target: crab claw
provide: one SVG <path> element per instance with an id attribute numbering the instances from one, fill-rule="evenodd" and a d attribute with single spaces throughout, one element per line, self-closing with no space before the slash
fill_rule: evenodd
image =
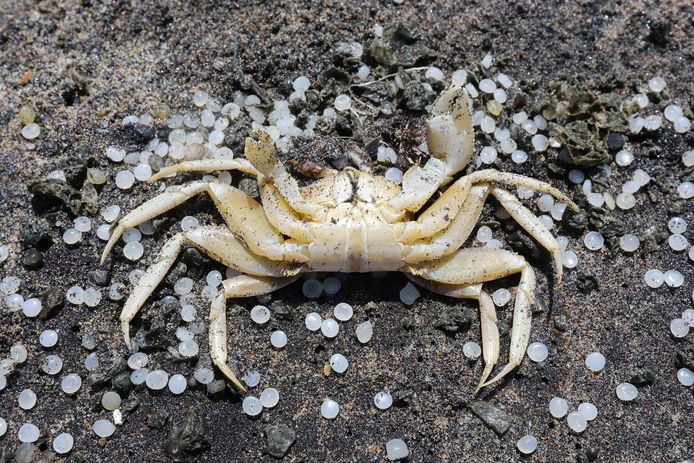
<path id="1" fill-rule="evenodd" d="M 435 103 L 432 112 L 434 117 L 426 122 L 427 145 L 430 154 L 443 162 L 446 182 L 450 181 L 453 176 L 464 168 L 471 158 L 473 151 L 474 138 L 468 94 L 464 88 L 455 86 L 446 90 Z"/>

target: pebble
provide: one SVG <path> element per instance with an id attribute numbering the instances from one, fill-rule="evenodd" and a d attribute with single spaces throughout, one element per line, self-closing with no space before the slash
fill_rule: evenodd
<path id="1" fill-rule="evenodd" d="M 73 394 L 77 392 L 81 387 L 82 381 L 80 376 L 76 374 L 72 373 L 67 375 L 62 379 L 61 384 L 61 388 L 64 393 L 69 394 Z"/>
<path id="2" fill-rule="evenodd" d="M 583 415 L 577 412 L 571 412 L 567 417 L 567 423 L 571 429 L 575 432 L 580 433 L 586 429 L 587 425 L 587 421 Z"/>
<path id="3" fill-rule="evenodd" d="M 336 305 L 333 311 L 334 317 L 338 320 L 343 321 L 347 321 L 351 319 L 353 315 L 353 310 L 352 306 L 346 303 L 342 302 Z"/>
<path id="4" fill-rule="evenodd" d="M 631 401 L 635 399 L 638 395 L 638 389 L 632 384 L 624 382 L 619 384 L 616 389 L 616 393 L 618 398 L 622 401 Z"/>
<path id="5" fill-rule="evenodd" d="M 72 435 L 68 433 L 60 433 L 53 441 L 52 446 L 55 452 L 59 454 L 64 454 L 69 453 L 72 449 L 74 444 L 74 440 Z"/>
<path id="6" fill-rule="evenodd" d="M 371 339 L 373 335 L 373 326 L 369 320 L 358 325 L 355 330 L 358 341 L 363 344 L 368 343 Z"/>
<path id="7" fill-rule="evenodd" d="M 393 398 L 391 394 L 386 390 L 378 392 L 375 396 L 373 400 L 376 407 L 381 410 L 385 410 L 391 407 L 393 403 Z"/>
<path id="8" fill-rule="evenodd" d="M 565 417 L 568 411 L 568 404 L 566 400 L 562 398 L 558 397 L 553 397 L 550 401 L 549 406 L 550 414 L 554 417 L 559 419 Z"/>
<path id="9" fill-rule="evenodd" d="M 104 393 L 101 401 L 102 405 L 106 410 L 111 411 L 115 410 L 119 408 L 121 403 L 121 397 L 117 392 L 113 391 L 109 391 Z"/>
<path id="10" fill-rule="evenodd" d="M 104 438 L 110 437 L 115 431 L 116 427 L 112 422 L 108 420 L 100 419 L 95 422 L 92 429 L 97 436 Z"/>
<path id="11" fill-rule="evenodd" d="M 263 406 L 260 400 L 253 396 L 248 396 L 243 399 L 242 406 L 244 413 L 250 416 L 257 416 L 262 412 Z"/>
<path id="12" fill-rule="evenodd" d="M 37 441 L 39 437 L 40 433 L 38 427 L 33 424 L 29 423 L 24 423 L 20 428 L 18 432 L 18 438 L 20 442 L 27 443 L 32 443 Z"/>
<path id="13" fill-rule="evenodd" d="M 386 442 L 386 452 L 388 460 L 393 461 L 404 459 L 409 456 L 409 451 L 406 444 L 403 440 L 399 439 L 392 439 Z"/>
<path id="14" fill-rule="evenodd" d="M 262 391 L 260 398 L 260 402 L 264 408 L 271 408 L 275 407 L 278 403 L 280 398 L 279 393 L 275 388 L 267 388 Z"/>
<path id="15" fill-rule="evenodd" d="M 168 383 L 169 377 L 168 373 L 163 370 L 154 370 L 147 373 L 145 381 L 146 385 L 149 389 L 156 390 L 160 390 L 166 387 Z"/>
<path id="16" fill-rule="evenodd" d="M 649 269 L 644 275 L 644 279 L 646 284 L 651 288 L 659 288 L 664 282 L 664 273 L 657 269 Z"/>
<path id="17" fill-rule="evenodd" d="M 604 239 L 600 233 L 593 231 L 587 233 L 584 239 L 584 243 L 587 249 L 595 251 L 601 249 L 604 243 Z"/>
<path id="18" fill-rule="evenodd" d="M 40 334 L 39 339 L 39 343 L 44 347 L 52 347 L 56 345 L 58 340 L 58 335 L 56 331 L 49 329 L 50 330 L 45 330 Z"/>
<path id="19" fill-rule="evenodd" d="M 687 368 L 680 368 L 677 372 L 677 378 L 680 383 L 681 384 L 688 387 L 694 385 L 694 372 Z"/>
<path id="20" fill-rule="evenodd" d="M 528 346 L 527 351 L 528 356 L 532 361 L 537 362 L 541 362 L 545 360 L 548 356 L 548 349 L 546 345 L 540 342 L 534 342 Z"/>
<path id="21" fill-rule="evenodd" d="M 272 332 L 270 340 L 273 347 L 280 349 L 285 347 L 287 343 L 287 335 L 282 331 L 278 330 Z"/>
<path id="22" fill-rule="evenodd" d="M 670 330 L 673 336 L 677 338 L 682 338 L 686 336 L 689 332 L 689 324 L 680 318 L 676 318 L 671 320 L 670 326 Z"/>
<path id="23" fill-rule="evenodd" d="M 62 369 L 63 363 L 62 359 L 58 356 L 54 355 L 48 355 L 45 361 L 42 366 L 42 370 L 46 373 L 50 375 L 54 375 L 59 373 Z"/>
<path id="24" fill-rule="evenodd" d="M 322 320 L 321 315 L 315 312 L 312 312 L 307 315 L 305 319 L 305 325 L 308 330 L 312 331 L 316 331 L 321 328 Z"/>
<path id="25" fill-rule="evenodd" d="M 37 401 L 37 397 L 35 393 L 30 389 L 25 389 L 20 392 L 18 399 L 18 403 L 20 407 L 24 410 L 28 410 L 32 409 L 35 405 Z"/>
<path id="26" fill-rule="evenodd" d="M 578 412 L 588 421 L 593 421 L 597 417 L 598 413 L 597 408 L 591 403 L 581 403 L 578 408 Z"/>
<path id="27" fill-rule="evenodd" d="M 604 355 L 599 352 L 593 352 L 586 356 L 585 363 L 586 367 L 593 372 L 600 372 L 605 367 L 606 361 Z"/>
<path id="28" fill-rule="evenodd" d="M 338 403 L 331 399 L 327 399 L 321 404 L 320 411 L 321 409 L 321 414 L 324 418 L 328 419 L 332 419 L 336 418 L 340 411 L 340 407 Z"/>
<path id="29" fill-rule="evenodd" d="M 336 337 L 339 332 L 340 328 L 338 322 L 333 319 L 327 319 L 322 321 L 321 326 L 321 332 L 325 337 L 332 338 Z"/>
<path id="30" fill-rule="evenodd" d="M 330 365 L 333 371 L 337 373 L 343 373 L 348 369 L 349 363 L 347 359 L 344 355 L 340 354 L 333 354 L 330 359 Z"/>
<path id="31" fill-rule="evenodd" d="M 464 344 L 463 348 L 463 352 L 464 356 L 470 359 L 478 359 L 482 352 L 480 345 L 475 342 L 469 341 Z"/>
<path id="32" fill-rule="evenodd" d="M 519 439 L 517 443 L 517 447 L 520 452 L 524 454 L 531 454 L 537 449 L 538 445 L 538 441 L 534 436 L 530 435 L 526 435 Z"/>
<path id="33" fill-rule="evenodd" d="M 252 308 L 250 314 L 252 320 L 257 324 L 263 324 L 269 321 L 271 315 L 270 310 L 266 307 L 261 305 L 257 305 Z"/>

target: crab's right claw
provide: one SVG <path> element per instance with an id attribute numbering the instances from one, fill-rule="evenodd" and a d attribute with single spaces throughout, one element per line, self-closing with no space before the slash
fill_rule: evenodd
<path id="1" fill-rule="evenodd" d="M 474 138 L 468 94 L 465 88 L 454 86 L 443 92 L 432 108 L 433 118 L 427 121 L 426 128 L 428 150 L 431 156 L 441 161 L 444 165 L 442 173 L 448 181 L 457 173 L 464 169 L 471 158 L 473 151 Z"/>

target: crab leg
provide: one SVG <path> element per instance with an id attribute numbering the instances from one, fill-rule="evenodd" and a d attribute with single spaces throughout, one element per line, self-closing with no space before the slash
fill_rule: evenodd
<path id="1" fill-rule="evenodd" d="M 226 299 L 250 297 L 268 293 L 288 285 L 295 281 L 299 277 L 272 278 L 244 275 L 222 281 L 224 291 L 216 296 L 211 305 L 209 335 L 210 356 L 213 362 L 238 390 L 245 392 L 245 388 L 232 371 L 227 364 L 228 351 L 227 346 Z"/>
<path id="2" fill-rule="evenodd" d="M 473 173 L 467 176 L 473 183 L 501 182 L 510 185 L 522 187 L 549 194 L 565 203 L 574 210 L 578 211 L 579 209 L 575 203 L 563 193 L 549 184 L 535 179 L 517 174 L 505 172 L 500 172 L 494 169 L 485 169 Z"/>
<path id="3" fill-rule="evenodd" d="M 169 239 L 162 248 L 159 254 L 137 283 L 124 305 L 120 317 L 125 343 L 130 347 L 129 326 L 130 322 L 163 279 L 179 255 L 184 245 L 191 245 L 223 264 L 240 272 L 269 277 L 283 277 L 298 271 L 285 264 L 256 255 L 251 252 L 225 227 L 215 226 L 202 226 L 190 231 L 178 234 Z"/>
<path id="4" fill-rule="evenodd" d="M 514 309 L 509 358 L 508 364 L 492 379 L 479 386 L 483 387 L 500 380 L 521 363 L 528 343 L 531 325 L 531 308 L 534 301 L 535 279 L 535 274 L 523 257 L 509 251 L 499 249 L 477 248 L 465 248 L 448 257 L 425 263 L 411 266 L 406 270 L 414 275 L 424 279 L 447 285 L 471 285 L 495 280 L 516 273 L 521 273 Z"/>
<path id="5" fill-rule="evenodd" d="M 476 392 L 480 389 L 489 376 L 498 359 L 500 350 L 499 333 L 497 325 L 497 320 L 495 308 L 492 300 L 488 294 L 481 290 L 482 284 L 467 286 L 448 285 L 431 281 L 412 275 L 407 274 L 407 277 L 415 283 L 435 293 L 455 298 L 474 299 L 478 301 L 480 313 L 480 321 L 483 359 L 485 366 L 479 383 Z"/>
<path id="6" fill-rule="evenodd" d="M 306 245 L 289 240 L 285 241 L 267 220 L 262 206 L 245 193 L 231 186 L 216 182 L 212 183 L 197 181 L 181 186 L 170 187 L 166 191 L 144 203 L 121 219 L 114 230 L 102 254 L 101 263 L 104 262 L 109 252 L 125 230 L 143 223 L 167 211 L 200 193 L 207 192 L 213 200 L 232 232 L 241 238 L 253 253 L 276 260 L 295 262 L 306 262 Z"/>
<path id="7" fill-rule="evenodd" d="M 406 247 L 406 253 L 402 260 L 409 264 L 417 264 L 421 262 L 438 259 L 459 249 L 466 241 L 477 223 L 489 191 L 489 185 L 475 185 L 470 190 L 458 212 L 448 227 L 430 238 L 421 239 Z"/>
<path id="8" fill-rule="evenodd" d="M 499 201 L 502 206 L 514 219 L 518 224 L 536 240 L 548 251 L 552 254 L 556 273 L 557 285 L 561 282 L 563 271 L 563 260 L 560 246 L 554 237 L 532 212 L 522 205 L 518 199 L 511 193 L 506 190 L 495 187 L 491 189 L 491 194 Z"/>
<path id="9" fill-rule="evenodd" d="M 153 182 L 178 172 L 199 171 L 209 171 L 238 170 L 253 175 L 258 175 L 258 171 L 245 159 L 204 159 L 200 160 L 186 161 L 166 167 L 162 169 L 147 180 L 149 182 Z"/>
<path id="10" fill-rule="evenodd" d="M 268 221 L 281 233 L 303 242 L 309 243 L 313 241 L 315 237 L 313 230 L 309 224 L 301 220 L 297 213 L 288 205 L 277 189 L 272 183 L 261 180 L 259 183 L 259 190 L 262 203 Z"/>

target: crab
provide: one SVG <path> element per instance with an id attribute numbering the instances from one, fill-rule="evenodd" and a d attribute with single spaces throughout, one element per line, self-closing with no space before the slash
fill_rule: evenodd
<path id="1" fill-rule="evenodd" d="M 422 166 L 414 165 L 404 174 L 401 187 L 373 173 L 348 167 L 300 188 L 278 157 L 276 148 L 267 132 L 255 131 L 245 142 L 245 159 L 207 159 L 187 161 L 164 168 L 149 180 L 155 181 L 179 172 L 237 170 L 257 177 L 261 203 L 237 188 L 220 182 L 196 181 L 171 187 L 123 217 L 116 225 L 102 255 L 102 263 L 125 230 L 135 227 L 204 192 L 210 195 L 226 224 L 202 226 L 172 236 L 134 287 L 120 314 L 124 340 L 130 346 L 129 323 L 166 275 L 184 246 L 192 246 L 241 274 L 222 281 L 223 290 L 212 300 L 209 318 L 209 345 L 212 362 L 240 392 L 246 390 L 228 365 L 226 299 L 257 296 L 275 291 L 296 281 L 304 272 L 402 272 L 413 282 L 433 292 L 454 298 L 477 300 L 481 316 L 481 333 L 484 367 L 477 390 L 500 380 L 521 364 L 528 344 L 536 285 L 536 274 L 524 257 L 508 250 L 463 246 L 476 225 L 488 195 L 494 197 L 516 222 L 553 256 L 557 285 L 562 279 L 562 258 L 559 244 L 539 219 L 503 186 L 511 185 L 548 193 L 576 209 L 574 202 L 546 182 L 489 168 L 454 178 L 472 158 L 474 138 L 469 98 L 466 89 L 454 86 L 444 91 L 432 107 L 432 116 L 426 123 L 426 141 L 431 158 Z M 488 379 L 499 359 L 500 345 L 494 304 L 482 284 L 513 274 L 521 274 L 515 298 L 508 363 L 492 378 Z M 431 199 L 444 186 L 448 186 L 435 201 Z"/>

